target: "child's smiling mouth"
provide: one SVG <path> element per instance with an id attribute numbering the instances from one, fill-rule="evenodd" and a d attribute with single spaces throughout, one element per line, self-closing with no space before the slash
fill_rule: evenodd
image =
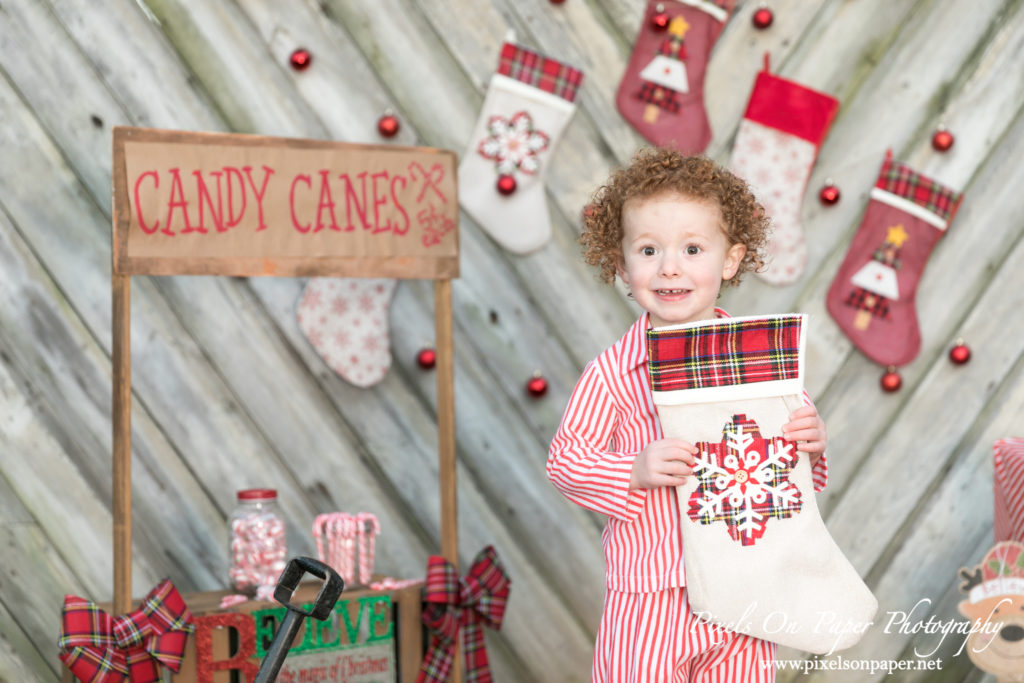
<path id="1" fill-rule="evenodd" d="M 692 290 L 686 289 L 658 289 L 654 291 L 660 296 L 676 296 L 685 294 L 690 292 Z"/>

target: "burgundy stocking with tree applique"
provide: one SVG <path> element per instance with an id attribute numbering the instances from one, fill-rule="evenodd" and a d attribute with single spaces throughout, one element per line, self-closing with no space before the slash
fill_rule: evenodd
<path id="1" fill-rule="evenodd" d="M 717 4 L 708 0 L 649 0 L 627 67 L 619 86 L 616 101 L 619 112 L 646 139 L 659 146 L 672 146 L 687 154 L 701 153 L 711 140 L 711 132 L 703 101 L 704 77 L 711 51 L 728 18 L 734 0 L 723 0 Z"/>
<path id="2" fill-rule="evenodd" d="M 916 292 L 920 278 L 932 250 L 951 222 L 962 199 L 962 195 L 893 160 L 891 152 L 887 152 L 879 177 L 871 193 L 867 210 L 829 289 L 826 299 L 828 311 L 853 344 L 872 360 L 884 366 L 901 366 L 913 360 L 920 350 L 921 338 L 915 303 Z"/>

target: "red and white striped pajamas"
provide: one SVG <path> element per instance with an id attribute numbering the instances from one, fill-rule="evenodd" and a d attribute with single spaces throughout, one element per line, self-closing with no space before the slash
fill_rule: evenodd
<path id="1" fill-rule="evenodd" d="M 650 324 L 646 313 L 617 342 L 587 365 L 571 396 L 559 428 L 552 441 L 547 462 L 547 474 L 556 487 L 573 502 L 609 517 L 601 537 L 606 563 L 606 599 L 595 650 L 593 680 L 618 683 L 648 681 L 656 682 L 773 681 L 774 644 L 702 625 L 691 612 L 685 598 L 682 536 L 675 487 L 628 490 L 634 458 L 652 441 L 664 438 L 647 377 L 646 330 Z M 816 492 L 827 482 L 827 462 L 823 455 L 812 470 Z M 721 636 L 718 643 L 708 635 L 714 631 Z M 716 309 L 716 317 L 728 317 L 724 311 Z"/>

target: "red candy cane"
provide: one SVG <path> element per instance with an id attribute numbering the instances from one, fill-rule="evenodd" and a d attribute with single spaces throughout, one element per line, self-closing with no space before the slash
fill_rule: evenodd
<path id="1" fill-rule="evenodd" d="M 322 563 L 327 561 L 324 550 L 323 537 L 326 525 L 328 521 L 329 515 L 325 514 L 320 514 L 315 519 L 312 527 L 312 531 L 317 548 L 318 558 Z"/>
<path id="2" fill-rule="evenodd" d="M 363 512 L 356 517 L 358 530 L 359 554 L 359 575 L 360 583 L 367 585 L 371 578 L 373 569 L 375 552 L 375 536 L 381 532 L 379 522 L 375 515 Z"/>
<path id="3" fill-rule="evenodd" d="M 353 583 L 356 577 L 356 552 L 359 551 L 358 574 L 359 582 L 367 586 L 372 576 L 375 558 L 375 540 L 380 531 L 379 521 L 374 514 L 364 512 L 354 515 L 343 512 L 318 514 L 313 523 L 312 530 L 317 549 L 318 558 L 336 570 L 347 583 Z"/>

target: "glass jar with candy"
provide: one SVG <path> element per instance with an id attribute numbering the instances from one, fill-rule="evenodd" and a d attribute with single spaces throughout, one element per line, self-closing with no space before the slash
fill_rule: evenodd
<path id="1" fill-rule="evenodd" d="M 230 568 L 229 573 L 231 588 L 237 592 L 251 596 L 269 597 L 286 565 L 287 553 L 285 527 L 278 510 L 276 489 L 245 489 L 237 492 L 237 505 L 229 517 Z"/>

